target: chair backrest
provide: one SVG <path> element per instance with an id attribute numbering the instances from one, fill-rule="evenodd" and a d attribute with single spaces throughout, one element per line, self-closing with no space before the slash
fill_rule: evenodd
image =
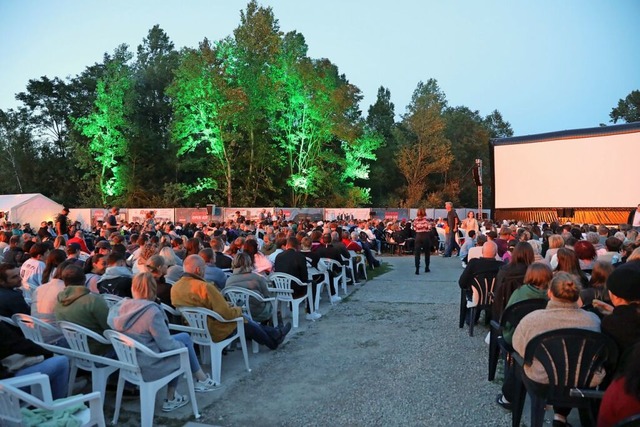
<path id="1" fill-rule="evenodd" d="M 566 394 L 570 393 L 568 388 L 589 388 L 593 376 L 606 364 L 615 364 L 618 356 L 618 347 L 612 339 L 601 333 L 583 329 L 573 328 L 567 328 L 549 331 L 534 337 L 527 345 L 524 358 L 525 364 L 531 364 L 534 358 L 540 362 L 548 375 L 550 388 L 566 389 Z"/>
<path id="2" fill-rule="evenodd" d="M 73 355 L 78 366 L 83 369 L 88 370 L 93 368 L 95 362 L 104 358 L 99 355 L 95 355 L 92 357 L 86 357 L 86 355 L 92 355 L 89 345 L 89 339 L 92 339 L 102 344 L 110 344 L 110 341 L 104 337 L 84 327 L 67 321 L 60 321 L 58 324 L 61 329 L 63 334 L 66 339 L 70 349 L 78 353 Z"/>
<path id="3" fill-rule="evenodd" d="M 497 274 L 497 270 L 496 272 L 486 272 L 480 273 L 474 276 L 473 281 L 471 285 L 477 290 L 479 299 L 477 304 L 480 306 L 487 306 L 492 304 L 493 300 L 493 292 Z"/>
<path id="4" fill-rule="evenodd" d="M 110 308 L 116 304 L 123 300 L 123 297 L 117 296 L 119 295 L 109 294 L 102 294 L 102 296 L 107 304 L 108 307 Z"/>
<path id="5" fill-rule="evenodd" d="M 201 345 L 210 345 L 212 339 L 208 327 L 208 317 L 212 317 L 216 320 L 221 321 L 225 320 L 217 313 L 204 308 L 196 307 L 179 307 L 178 309 L 190 327 L 196 329 L 190 333 L 193 343 Z"/>
<path id="6" fill-rule="evenodd" d="M 301 286 L 303 286 L 302 282 L 295 277 L 291 275 L 285 273 L 275 272 L 270 275 L 269 279 L 273 285 L 273 291 L 276 297 L 280 300 L 292 300 L 292 296 L 293 292 L 292 287 L 292 283 L 296 283 Z"/>
<path id="7" fill-rule="evenodd" d="M 55 327 L 37 318 L 21 313 L 17 313 L 12 316 L 12 320 L 17 324 L 26 338 L 36 343 L 42 344 L 46 344 L 43 332 L 47 331 L 51 333 L 59 334 L 62 332 Z"/>
<path id="8" fill-rule="evenodd" d="M 134 383 L 138 383 L 143 381 L 140 367 L 137 359 L 136 348 L 137 345 L 142 346 L 133 339 L 126 335 L 113 330 L 104 330 L 104 336 L 111 342 L 119 360 L 123 364 L 120 369 L 121 375 L 127 380 L 129 380 Z"/>
<path id="9" fill-rule="evenodd" d="M 323 264 L 327 270 L 332 270 L 334 273 L 334 278 L 337 273 L 337 277 L 341 277 L 341 274 L 344 273 L 344 266 L 339 262 L 333 259 L 329 258 L 320 258 L 318 264 Z"/>
<path id="10" fill-rule="evenodd" d="M 526 300 L 520 301 L 506 308 L 503 313 L 500 319 L 500 325 L 503 327 L 508 324 L 514 329 L 526 315 L 536 310 L 545 308 L 548 301 L 545 299 L 530 299 Z"/>
<path id="11" fill-rule="evenodd" d="M 245 288 L 237 286 L 230 286 L 223 289 L 222 293 L 234 306 L 241 307 L 244 313 L 251 317 L 250 308 L 250 298 L 254 298 L 262 302 L 266 299 L 259 293 L 255 291 Z"/>

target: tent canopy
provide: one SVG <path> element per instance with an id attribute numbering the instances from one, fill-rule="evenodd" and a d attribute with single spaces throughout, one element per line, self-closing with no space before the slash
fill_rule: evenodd
<path id="1" fill-rule="evenodd" d="M 28 223 L 33 227 L 39 227 L 41 221 L 54 221 L 57 215 L 63 209 L 62 205 L 46 197 L 39 193 L 34 193 L 30 194 L 22 194 L 0 195 L 0 209 L 4 214 L 6 220 L 15 223 L 23 224 Z"/>

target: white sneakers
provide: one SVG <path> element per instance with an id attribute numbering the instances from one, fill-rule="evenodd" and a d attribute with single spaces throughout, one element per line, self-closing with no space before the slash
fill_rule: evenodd
<path id="1" fill-rule="evenodd" d="M 342 299 L 342 298 L 336 294 L 331 296 L 331 303 L 337 303 L 343 300 Z"/>
<path id="2" fill-rule="evenodd" d="M 310 313 L 306 314 L 306 320 L 313 321 L 320 319 L 323 316 L 318 312 L 312 312 L 314 313 Z"/>
<path id="3" fill-rule="evenodd" d="M 207 373 L 207 377 L 204 381 L 196 380 L 194 383 L 194 388 L 196 392 L 207 392 L 212 391 L 218 389 L 218 387 L 214 381 L 215 380 L 211 379 L 209 375 Z"/>
<path id="4" fill-rule="evenodd" d="M 165 399 L 162 406 L 162 412 L 170 412 L 184 406 L 190 402 L 188 396 L 175 393 L 173 399 L 169 400 Z"/>

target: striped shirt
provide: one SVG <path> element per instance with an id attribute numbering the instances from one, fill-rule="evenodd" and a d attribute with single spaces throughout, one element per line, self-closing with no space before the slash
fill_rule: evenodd
<path id="1" fill-rule="evenodd" d="M 418 217 L 414 220 L 413 225 L 413 227 L 417 234 L 418 233 L 422 233 L 427 232 L 429 231 L 431 227 L 428 220 L 424 217 Z"/>

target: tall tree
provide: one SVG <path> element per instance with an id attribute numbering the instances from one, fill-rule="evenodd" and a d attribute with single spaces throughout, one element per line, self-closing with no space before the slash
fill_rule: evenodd
<path id="1" fill-rule="evenodd" d="M 159 26 L 155 25 L 137 48 L 137 56 L 132 68 L 135 83 L 133 87 L 135 94 L 135 107 L 132 112 L 132 128 L 131 143 L 127 153 L 128 173 L 127 205 L 148 205 L 150 195 L 162 195 L 164 183 L 176 181 L 176 150 L 170 139 L 170 124 L 172 113 L 170 101 L 165 92 L 173 79 L 173 71 L 178 67 L 179 55 L 169 37 Z M 151 154 L 155 158 L 153 162 L 148 161 Z"/>
<path id="2" fill-rule="evenodd" d="M 619 121 L 623 121 L 628 123 L 640 121 L 640 90 L 634 90 L 624 99 L 619 99 L 617 107 L 613 108 L 610 114 L 611 122 L 616 123 Z"/>
<path id="3" fill-rule="evenodd" d="M 23 108 L 18 110 L 9 109 L 5 112 L 0 109 L 0 154 L 5 161 L 0 169 L 0 188 L 2 193 L 21 193 L 33 191 L 38 191 L 38 166 L 42 166 L 38 161 L 38 150 L 32 137 L 32 126 L 29 120 L 29 112 Z"/>
<path id="4" fill-rule="evenodd" d="M 399 206 L 402 197 L 401 190 L 405 184 L 403 177 L 398 168 L 396 158 L 399 148 L 394 132 L 396 126 L 394 105 L 391 101 L 390 90 L 381 86 L 378 90 L 376 102 L 369 107 L 366 123 L 368 129 L 382 136 L 383 142 L 376 151 L 377 161 L 371 166 L 370 181 L 372 201 L 374 206 Z"/>
<path id="5" fill-rule="evenodd" d="M 274 72 L 281 50 L 283 35 L 271 8 L 260 7 L 256 1 L 252 0 L 241 13 L 239 26 L 235 29 L 225 61 L 229 66 L 227 70 L 237 86 L 243 89 L 246 96 L 246 105 L 238 119 L 238 131 L 243 135 L 242 150 L 238 150 L 235 157 L 239 167 L 245 172 L 237 175 L 238 201 L 247 204 L 255 204 L 260 195 L 273 189 L 272 182 L 273 171 L 279 160 L 277 150 L 273 149 L 268 133 L 269 125 L 268 117 L 274 109 L 276 91 L 275 86 Z M 269 202 L 268 198 L 262 202 Z"/>
<path id="6" fill-rule="evenodd" d="M 431 174 L 446 173 L 453 159 L 450 148 L 450 143 L 444 135 L 445 123 L 442 117 L 442 111 L 446 103 L 446 98 L 434 79 L 429 79 L 427 83 L 419 82 L 412 96 L 411 102 L 407 108 L 407 112 L 403 117 L 402 130 L 396 133 L 403 141 L 397 156 L 397 164 L 406 181 L 406 190 L 405 207 L 417 207 L 426 197 L 428 189 L 434 192 L 442 190 L 429 185 L 428 179 Z"/>
<path id="7" fill-rule="evenodd" d="M 126 166 L 123 162 L 129 148 L 128 137 L 130 130 L 129 111 L 131 103 L 128 99 L 132 85 L 131 71 L 128 62 L 133 58 L 126 45 L 121 45 L 116 50 L 114 56 L 106 65 L 106 74 L 97 84 L 95 106 L 94 112 L 85 117 L 81 117 L 75 120 L 75 125 L 90 141 L 89 148 L 98 167 L 97 172 L 102 201 L 105 205 L 121 197 L 127 185 L 125 181 L 126 173 Z"/>
<path id="8" fill-rule="evenodd" d="M 176 72 L 174 81 L 167 91 L 172 100 L 174 114 L 172 124 L 172 139 L 178 146 L 178 156 L 184 156 L 190 153 L 198 153 L 202 150 L 219 164 L 225 183 L 226 204 L 232 207 L 233 199 L 233 163 L 232 150 L 239 140 L 237 129 L 238 116 L 243 110 L 246 103 L 246 95 L 228 77 L 225 64 L 219 54 L 224 42 L 213 48 L 206 38 L 197 50 L 187 49 Z M 211 172 L 199 177 L 194 189 L 199 191 L 216 187 L 216 180 Z"/>

